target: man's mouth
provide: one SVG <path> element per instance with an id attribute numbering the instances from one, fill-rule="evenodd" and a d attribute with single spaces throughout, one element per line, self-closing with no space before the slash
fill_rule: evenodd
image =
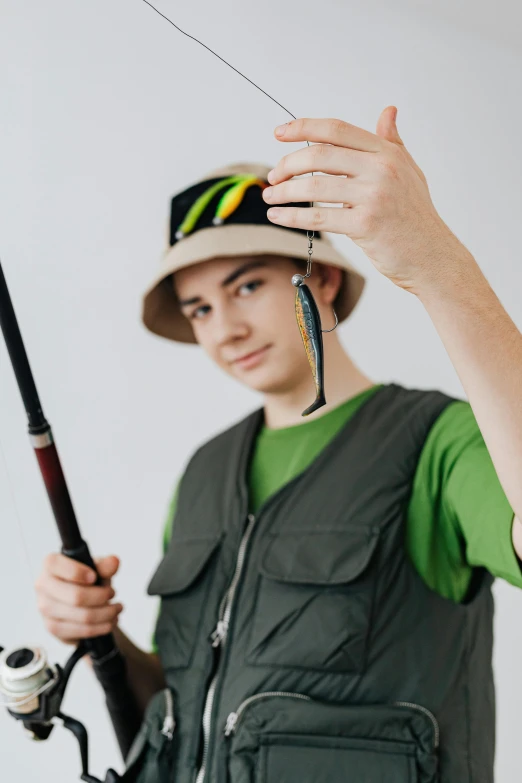
<path id="1" fill-rule="evenodd" d="M 232 363 L 243 367 L 252 365 L 258 361 L 264 354 L 268 349 L 271 345 L 267 345 L 262 348 L 244 355 L 235 359 Z"/>

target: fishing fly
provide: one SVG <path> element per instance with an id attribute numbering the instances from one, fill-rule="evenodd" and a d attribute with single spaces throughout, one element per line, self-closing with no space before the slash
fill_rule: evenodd
<path id="1" fill-rule="evenodd" d="M 302 416 L 307 416 L 319 408 L 326 404 L 324 381 L 324 350 L 322 334 L 334 331 L 338 324 L 338 318 L 334 307 L 332 307 L 336 323 L 332 329 L 323 330 L 319 311 L 310 287 L 304 281 L 311 276 L 314 231 L 307 231 L 308 245 L 307 271 L 305 275 L 297 274 L 293 276 L 291 282 L 296 287 L 295 308 L 297 322 L 313 377 L 316 389 L 316 397 L 313 403 L 302 412 Z M 213 223 L 218 226 L 233 210 L 237 200 L 241 198 L 245 188 L 258 183 L 262 188 L 267 187 L 265 183 L 247 175 L 246 179 L 240 177 L 235 185 L 222 199 Z M 216 184 L 215 191 L 211 189 L 204 194 L 187 216 L 176 236 L 179 240 L 188 232 L 207 203 L 222 186 L 234 183 L 234 177 Z M 183 34 L 200 44 L 262 92 L 296 120 L 294 115 L 279 102 L 209 47 L 180 28 L 147 0 L 143 0 L 149 7 Z M 310 202 L 312 207 L 315 202 Z"/>

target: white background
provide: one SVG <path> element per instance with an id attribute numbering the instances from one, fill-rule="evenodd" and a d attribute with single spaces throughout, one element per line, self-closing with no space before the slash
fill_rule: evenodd
<path id="1" fill-rule="evenodd" d="M 195 42 L 180 33 L 139 0 L 24 0 L 0 0 L 0 252 L 45 409 L 52 423 L 78 514 L 94 554 L 118 553 L 123 565 L 116 584 L 125 608 L 121 626 L 141 645 L 148 645 L 156 611 L 155 601 L 145 596 L 145 586 L 158 560 L 164 517 L 172 489 L 191 452 L 201 442 L 258 406 L 260 399 L 212 367 L 197 347 L 177 345 L 148 334 L 139 321 L 141 293 L 155 272 L 163 246 L 170 197 L 209 170 L 232 161 L 255 160 L 273 165 L 292 148 L 273 139 L 273 128 L 290 116 Z M 397 105 L 400 135 L 428 178 L 432 198 L 444 219 L 471 251 L 516 324 L 522 326 L 520 230 L 522 209 L 521 183 L 522 61 L 515 4 L 441 3 L 404 3 L 294 0 L 257 4 L 236 0 L 196 3 L 158 0 L 159 8 L 185 30 L 211 47 L 298 116 L 337 117 L 373 131 L 384 106 Z M 48 636 L 36 609 L 32 586 L 45 554 L 58 546 L 54 525 L 26 433 L 25 418 L 3 344 L 0 348 L 0 436 L 7 469 L 0 454 L 0 644 L 45 643 L 53 659 L 63 661 L 68 650 Z M 368 277 L 367 293 L 340 334 L 350 354 L 371 379 L 464 395 L 458 377 L 427 314 L 418 300 L 389 283 L 345 236 L 332 239 Z M 495 669 L 498 700 L 497 780 L 518 780 L 520 765 L 522 595 L 508 584 L 497 582 Z M 47 745 L 31 745 L 11 718 L 0 713 L 0 780 L 70 782 L 77 779 L 79 763 L 73 738 L 58 728 Z M 100 693 L 87 667 L 80 664 L 71 684 L 64 708 L 85 721 L 92 735 L 92 772 L 101 776 L 107 766 L 121 764 Z"/>

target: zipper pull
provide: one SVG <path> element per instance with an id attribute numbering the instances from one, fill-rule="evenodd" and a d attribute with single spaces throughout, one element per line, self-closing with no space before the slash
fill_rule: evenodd
<path id="1" fill-rule="evenodd" d="M 226 737 L 230 736 L 235 730 L 239 715 L 235 712 L 231 712 L 227 718 L 224 733 Z"/>
<path id="2" fill-rule="evenodd" d="M 175 727 L 175 722 L 173 712 L 172 694 L 169 689 L 165 689 L 165 702 L 166 712 L 161 732 L 170 742 L 173 738 Z"/>
<path id="3" fill-rule="evenodd" d="M 217 624 L 216 628 L 211 635 L 212 647 L 216 648 L 221 644 L 227 633 L 228 628 L 228 624 L 223 620 L 219 620 Z"/>
<path id="4" fill-rule="evenodd" d="M 163 725 L 161 732 L 170 742 L 173 738 L 175 726 L 175 722 L 174 719 L 167 715 L 164 720 Z"/>

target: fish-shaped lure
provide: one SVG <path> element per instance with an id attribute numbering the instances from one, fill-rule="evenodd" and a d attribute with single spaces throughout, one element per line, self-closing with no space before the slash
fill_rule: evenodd
<path id="1" fill-rule="evenodd" d="M 322 330 L 319 311 L 311 290 L 304 281 L 306 276 L 295 274 L 292 278 L 292 283 L 296 288 L 295 306 L 297 321 L 313 376 L 316 388 L 316 399 L 307 409 L 302 412 L 302 416 L 306 416 L 326 404 L 324 385 L 324 354 L 322 333 L 334 330 L 338 322 L 335 312 L 336 323 L 332 330 Z"/>

